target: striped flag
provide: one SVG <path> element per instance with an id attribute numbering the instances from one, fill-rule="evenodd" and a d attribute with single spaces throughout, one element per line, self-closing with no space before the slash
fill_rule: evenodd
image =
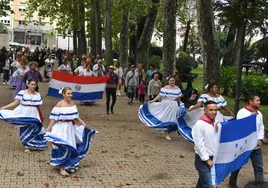
<path id="1" fill-rule="evenodd" d="M 62 94 L 59 94 L 59 90 L 63 87 L 70 87 L 73 91 L 73 100 L 89 100 L 100 99 L 102 98 L 104 89 L 109 78 L 108 76 L 96 77 L 79 76 L 67 74 L 61 72 L 55 71 L 53 71 L 52 77 L 50 83 L 48 91 L 48 96 L 50 96 L 58 98 L 62 98 Z"/>

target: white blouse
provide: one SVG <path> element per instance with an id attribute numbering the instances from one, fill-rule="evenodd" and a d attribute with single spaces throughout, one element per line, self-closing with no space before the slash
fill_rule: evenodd
<path id="1" fill-rule="evenodd" d="M 206 94 L 202 94 L 199 98 L 197 102 L 202 102 L 204 103 L 208 101 L 213 101 L 217 104 L 217 108 L 220 109 L 222 107 L 228 106 L 227 105 L 227 103 L 225 99 L 220 95 L 217 97 L 211 97 L 210 95 Z"/>
<path id="2" fill-rule="evenodd" d="M 177 89 L 173 89 L 161 88 L 160 92 L 160 96 L 161 96 L 163 100 L 169 100 L 174 101 L 178 98 L 182 96 L 182 93 L 180 89 L 179 88 Z"/>
<path id="3" fill-rule="evenodd" d="M 90 70 L 91 71 L 88 71 L 85 69 L 81 71 L 79 75 L 80 76 L 97 76 L 94 72 Z"/>
<path id="4" fill-rule="evenodd" d="M 20 101 L 20 104 L 24 105 L 37 106 L 42 105 L 43 103 L 40 93 L 37 93 L 33 95 L 28 94 L 25 90 L 21 90 L 16 96 L 15 99 Z"/>
<path id="5" fill-rule="evenodd" d="M 49 120 L 50 119 L 52 119 L 57 121 L 58 120 L 73 120 L 78 118 L 79 116 L 78 110 L 75 104 L 74 106 L 68 107 L 54 107 L 50 114 Z"/>

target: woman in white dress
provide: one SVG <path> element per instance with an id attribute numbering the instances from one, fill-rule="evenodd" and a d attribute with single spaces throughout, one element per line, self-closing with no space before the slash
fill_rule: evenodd
<path id="1" fill-rule="evenodd" d="M 165 130 L 167 133 L 166 138 L 167 140 L 171 140 L 170 136 L 170 132 L 177 129 L 177 117 L 180 110 L 178 103 L 182 94 L 181 90 L 175 85 L 175 81 L 174 77 L 170 76 L 168 79 L 169 83 L 169 85 L 164 86 L 166 87 L 161 88 L 160 94 L 152 100 L 145 104 L 141 106 L 139 110 L 139 114 L 138 114 L 141 121 L 146 125 L 150 127 L 156 128 L 160 130 Z M 155 102 L 160 100 L 161 98 L 161 102 Z"/>
<path id="2" fill-rule="evenodd" d="M 234 118 L 234 115 L 232 111 L 227 107 L 227 103 L 223 96 L 221 96 L 218 92 L 218 88 L 217 84 L 213 83 L 211 83 L 207 85 L 205 89 L 208 89 L 209 92 L 200 96 L 196 104 L 195 105 L 190 107 L 185 114 L 185 115 L 178 118 L 178 130 L 180 134 L 190 141 L 193 142 L 191 131 L 196 122 L 197 122 L 204 113 L 204 111 L 203 106 L 205 102 L 210 101 L 214 101 L 217 105 L 217 109 L 218 109 L 215 121 L 220 122 L 225 122 Z M 223 110 L 230 116 L 224 116 L 221 112 L 221 110 Z"/>
<path id="3" fill-rule="evenodd" d="M 17 60 L 13 61 L 13 63 L 11 63 L 11 67 L 13 68 L 13 73 L 11 78 L 9 82 L 9 86 L 14 87 L 16 87 L 20 81 L 20 80 L 16 75 L 16 73 L 15 75 L 17 69 L 20 68 L 21 64 L 21 62 L 27 57 L 22 56 L 21 52 L 20 54 L 19 52 L 17 55 Z"/>
<path id="4" fill-rule="evenodd" d="M 46 146 L 45 141 L 43 138 L 44 131 L 42 126 L 43 118 L 42 114 L 40 110 L 39 106 L 43 104 L 43 102 L 40 94 L 35 91 L 36 86 L 36 82 L 31 80 L 27 80 L 28 89 L 20 91 L 15 98 L 13 102 L 7 105 L 0 108 L 0 120 L 3 120 L 15 126 L 20 127 L 20 138 L 22 143 L 26 148 L 25 152 L 29 152 L 29 149 L 44 150 Z M 6 110 L 13 107 L 17 107 L 13 110 Z"/>
<path id="5" fill-rule="evenodd" d="M 60 92 L 63 96 L 63 100 L 59 101 L 52 111 L 50 115 L 50 124 L 46 130 L 45 139 L 53 144 L 50 164 L 53 166 L 60 166 L 60 174 L 65 177 L 69 175 L 70 172 L 74 172 L 78 167 L 79 161 L 88 154 L 91 143 L 91 137 L 98 133 L 94 130 L 87 129 L 85 123 L 79 116 L 78 110 L 76 106 L 72 100 L 72 88 L 63 88 Z M 76 125 L 75 122 L 78 122 L 81 126 Z"/>
<path id="6" fill-rule="evenodd" d="M 116 70 L 114 71 L 116 75 L 117 74 L 119 78 L 117 88 L 116 95 L 121 96 L 121 92 L 120 94 L 122 84 L 123 70 L 123 69 L 120 64 L 120 62 L 117 62 L 116 66 Z"/>

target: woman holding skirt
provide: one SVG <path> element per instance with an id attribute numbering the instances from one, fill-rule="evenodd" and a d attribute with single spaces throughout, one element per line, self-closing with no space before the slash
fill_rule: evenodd
<path id="1" fill-rule="evenodd" d="M 21 67 L 17 70 L 14 72 L 14 75 L 18 77 L 20 79 L 17 82 L 16 88 L 13 94 L 13 98 L 15 98 L 19 92 L 19 91 L 27 89 L 25 88 L 27 87 L 25 82 L 24 81 L 24 77 L 25 73 L 29 70 L 28 69 L 26 66 L 26 61 L 22 61 L 24 62 L 21 62 Z"/>
<path id="2" fill-rule="evenodd" d="M 161 87 L 160 94 L 152 100 L 145 104 L 141 106 L 139 110 L 139 114 L 138 114 L 141 121 L 147 126 L 161 130 L 165 130 L 167 133 L 166 138 L 167 140 L 171 140 L 170 136 L 170 132 L 177 129 L 177 116 L 179 115 L 180 111 L 180 107 L 178 106 L 178 102 L 180 102 L 180 98 L 182 94 L 181 90 L 175 85 L 175 81 L 174 77 L 170 76 L 168 79 L 169 83 L 170 84 L 166 86 L 162 88 Z M 161 98 L 161 102 L 155 102 L 159 100 L 160 100 Z"/>
<path id="3" fill-rule="evenodd" d="M 44 150 L 46 146 L 45 141 L 43 137 L 44 131 L 42 124 L 43 120 L 43 117 L 41 112 L 39 106 L 43 104 L 41 96 L 38 92 L 35 92 L 36 82 L 32 80 L 27 80 L 28 89 L 20 91 L 16 96 L 13 102 L 7 105 L 0 108 L 0 120 L 3 120 L 15 126 L 20 127 L 20 138 L 22 143 L 26 149 L 25 152 L 29 152 L 30 149 L 39 150 Z M 17 106 L 14 110 L 6 110 L 13 107 Z"/>
<path id="4" fill-rule="evenodd" d="M 50 164 L 53 166 L 57 166 L 60 167 L 60 174 L 65 177 L 71 173 L 78 169 L 79 161 L 87 155 L 89 151 L 91 143 L 92 138 L 98 131 L 87 129 L 85 123 L 79 116 L 78 110 L 76 106 L 72 100 L 72 89 L 67 87 L 59 91 L 63 96 L 63 100 L 60 101 L 53 109 L 50 115 L 50 124 L 46 130 L 45 139 L 53 144 Z M 77 121 L 81 126 L 75 125 Z"/>

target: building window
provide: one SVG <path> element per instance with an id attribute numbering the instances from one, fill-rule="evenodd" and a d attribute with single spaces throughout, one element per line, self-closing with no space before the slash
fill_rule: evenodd
<path id="1" fill-rule="evenodd" d="M 25 22 L 20 20 L 19 23 L 19 25 L 26 25 L 23 23 Z"/>

